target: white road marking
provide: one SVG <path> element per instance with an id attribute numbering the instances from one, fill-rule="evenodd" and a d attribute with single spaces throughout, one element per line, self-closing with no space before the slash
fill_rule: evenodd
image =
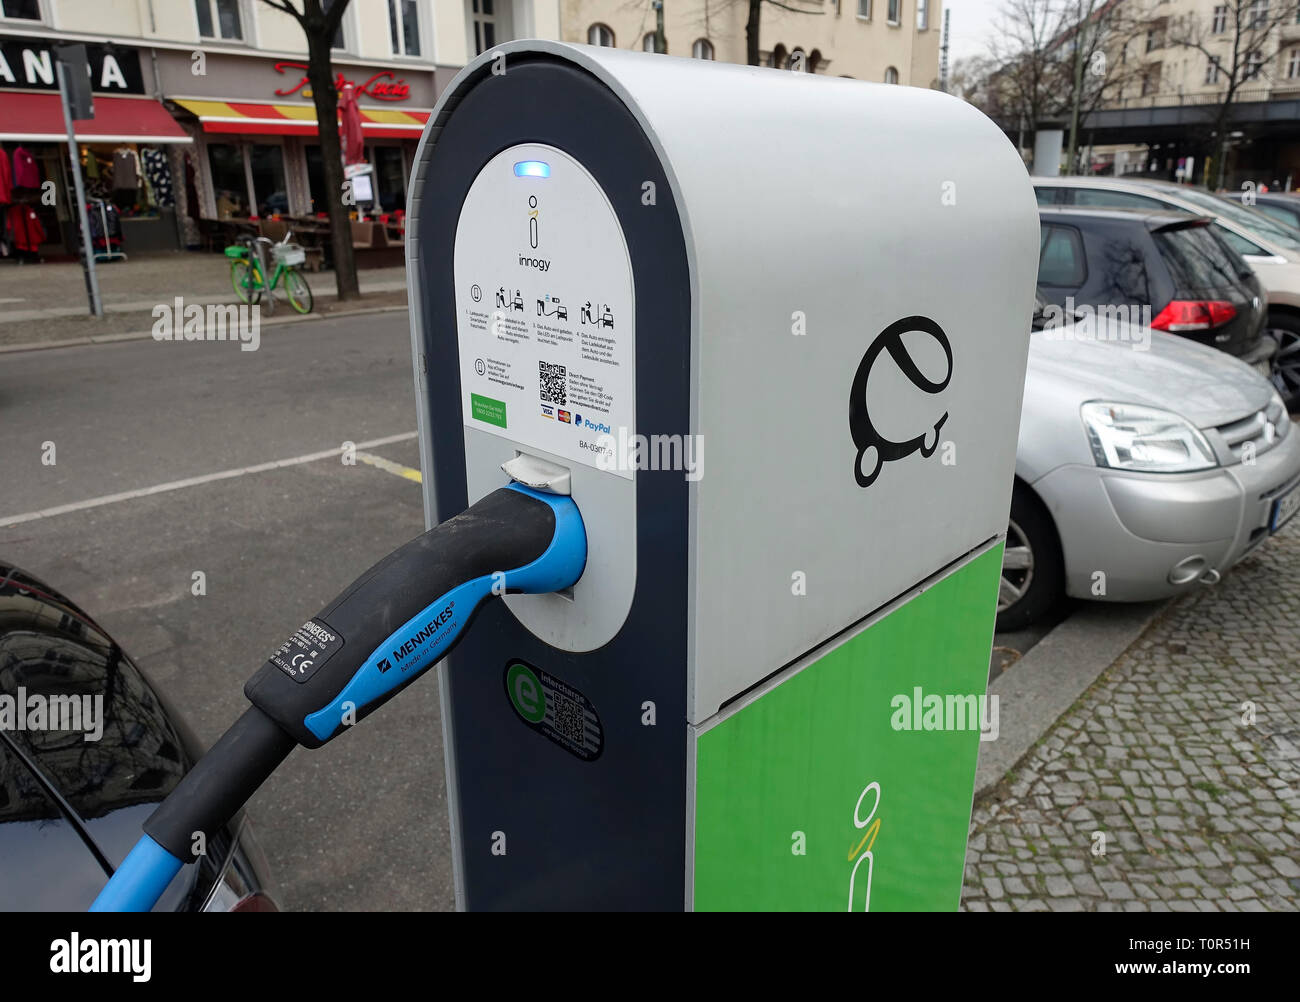
<path id="1" fill-rule="evenodd" d="M 317 461 L 340 456 L 344 450 L 340 447 L 309 454 L 240 468 L 226 470 L 58 506 L 12 516 L 0 517 L 0 528 L 39 519 L 94 508 L 213 482 Z M 354 444 L 357 450 L 379 447 L 416 438 L 419 432 L 413 431 Z"/>

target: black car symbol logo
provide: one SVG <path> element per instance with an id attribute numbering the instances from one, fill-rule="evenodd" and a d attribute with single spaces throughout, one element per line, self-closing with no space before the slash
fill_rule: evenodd
<path id="1" fill-rule="evenodd" d="M 900 442 L 889 441 L 875 427 L 869 414 L 866 396 L 867 384 L 873 368 L 883 353 L 887 352 L 902 373 L 919 389 L 928 394 L 938 394 L 948 386 L 952 375 L 953 357 L 949 340 L 940 325 L 927 317 L 910 316 L 891 324 L 875 338 L 860 362 L 852 384 L 849 405 L 849 428 L 857 450 L 854 469 L 855 479 L 860 487 L 869 487 L 878 477 L 885 463 L 897 460 L 919 451 L 923 457 L 930 457 L 938 446 L 940 430 L 949 416 L 946 410 L 932 428 L 913 438 Z M 941 381 L 935 382 L 925 377 L 909 354 L 902 340 L 904 333 L 922 331 L 940 345 L 946 357 L 946 371 Z M 934 440 L 925 443 L 932 430 Z"/>

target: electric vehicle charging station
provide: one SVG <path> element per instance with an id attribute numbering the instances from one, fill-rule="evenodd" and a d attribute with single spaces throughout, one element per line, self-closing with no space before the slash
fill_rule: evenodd
<path id="1" fill-rule="evenodd" d="M 586 566 L 571 590 L 491 601 L 439 671 L 457 900 L 462 909 L 954 909 L 958 906 L 980 733 L 976 709 L 985 693 L 1037 268 L 1039 222 L 1030 180 L 1011 143 L 973 106 L 934 91 L 542 41 L 502 44 L 465 67 L 439 101 L 417 152 L 408 204 L 408 279 L 427 524 L 432 527 L 512 481 L 574 501 L 586 531 Z"/>
<path id="2" fill-rule="evenodd" d="M 958 903 L 1014 458 L 1037 264 L 1038 214 L 1028 176 L 1010 144 L 975 108 L 936 92 L 532 40 L 499 46 L 464 68 L 440 101 L 421 142 L 408 202 L 408 272 L 427 531 L 383 558 L 289 636 L 244 686 L 250 706 L 145 821 L 142 835 L 91 910 L 144 910 L 298 744 L 313 749 L 344 733 L 439 663 L 457 903 L 464 909 L 954 909 Z"/>

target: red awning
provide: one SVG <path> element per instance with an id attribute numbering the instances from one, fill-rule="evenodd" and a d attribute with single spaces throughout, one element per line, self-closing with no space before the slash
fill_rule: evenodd
<path id="1" fill-rule="evenodd" d="M 94 96 L 94 119 L 74 121 L 76 138 L 83 143 L 105 142 L 188 143 L 191 139 L 158 100 L 150 97 Z M 6 93 L 0 103 L 0 141 L 65 142 L 66 136 L 59 94 L 45 93 Z"/>
<path id="2" fill-rule="evenodd" d="M 318 132 L 314 106 L 310 104 L 270 104 L 229 100 L 173 98 L 174 102 L 197 116 L 204 131 L 210 133 L 258 134 L 288 136 L 316 136 Z M 420 138 L 431 111 L 426 110 L 387 108 L 363 106 L 359 109 L 362 122 L 362 133 L 365 138 Z"/>

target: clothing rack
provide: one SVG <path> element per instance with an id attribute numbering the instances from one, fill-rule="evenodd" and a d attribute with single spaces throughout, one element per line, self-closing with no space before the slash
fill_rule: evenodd
<path id="1" fill-rule="evenodd" d="M 97 210 L 98 218 L 91 217 L 91 248 L 96 262 L 128 259 L 128 255 L 115 247 L 121 247 L 122 241 L 120 220 L 116 207 L 110 205 L 101 199 L 93 199 L 87 206 L 93 212 Z M 96 248 L 102 242 L 103 246 L 102 251 Z"/>

